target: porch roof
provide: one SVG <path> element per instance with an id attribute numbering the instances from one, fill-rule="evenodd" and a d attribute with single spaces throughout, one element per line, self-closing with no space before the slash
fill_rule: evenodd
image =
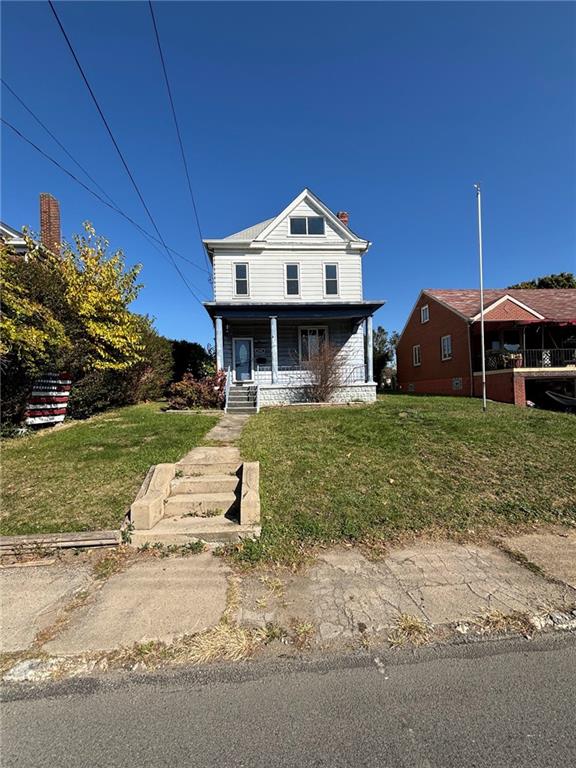
<path id="1" fill-rule="evenodd" d="M 248 302 L 240 303 L 204 302 L 204 306 L 212 318 L 221 317 L 226 320 L 241 319 L 262 319 L 274 316 L 280 319 L 361 319 L 370 316 L 384 305 L 385 300 L 375 300 L 371 301 L 339 302 L 324 303 L 320 302 L 312 303 L 297 303 L 291 304 L 284 302 L 273 303 Z"/>

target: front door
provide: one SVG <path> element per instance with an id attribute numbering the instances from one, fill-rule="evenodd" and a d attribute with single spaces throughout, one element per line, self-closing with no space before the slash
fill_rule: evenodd
<path id="1" fill-rule="evenodd" d="M 234 380 L 238 382 L 248 381 L 252 381 L 253 377 L 253 340 L 250 338 L 233 338 L 233 358 Z"/>

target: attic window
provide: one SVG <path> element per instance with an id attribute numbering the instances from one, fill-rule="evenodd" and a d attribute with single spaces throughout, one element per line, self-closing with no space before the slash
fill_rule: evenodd
<path id="1" fill-rule="evenodd" d="M 325 225 L 323 217 L 292 217 L 290 220 L 290 235 L 325 235 Z"/>

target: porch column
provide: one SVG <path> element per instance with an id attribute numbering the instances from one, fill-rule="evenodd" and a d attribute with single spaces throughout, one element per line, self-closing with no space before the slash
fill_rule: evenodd
<path id="1" fill-rule="evenodd" d="M 373 319 L 371 315 L 366 318 L 366 368 L 367 366 L 366 375 L 366 379 L 367 383 L 373 383 Z"/>
<path id="2" fill-rule="evenodd" d="M 216 366 L 217 370 L 223 370 L 224 366 L 223 353 L 223 324 L 221 316 L 215 316 L 215 334 L 216 356 Z"/>
<path id="3" fill-rule="evenodd" d="M 278 350 L 277 327 L 277 320 L 276 316 L 271 316 L 270 319 L 271 352 L 271 376 L 272 384 L 276 384 L 278 380 Z"/>

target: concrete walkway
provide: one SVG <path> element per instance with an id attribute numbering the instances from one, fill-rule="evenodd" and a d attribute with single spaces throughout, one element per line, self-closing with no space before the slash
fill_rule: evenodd
<path id="1" fill-rule="evenodd" d="M 250 417 L 248 414 L 240 414 L 236 415 L 225 413 L 220 419 L 218 423 L 209 431 L 205 437 L 205 441 L 209 443 L 218 443 L 224 445 L 233 445 L 238 440 L 245 425 Z"/>

